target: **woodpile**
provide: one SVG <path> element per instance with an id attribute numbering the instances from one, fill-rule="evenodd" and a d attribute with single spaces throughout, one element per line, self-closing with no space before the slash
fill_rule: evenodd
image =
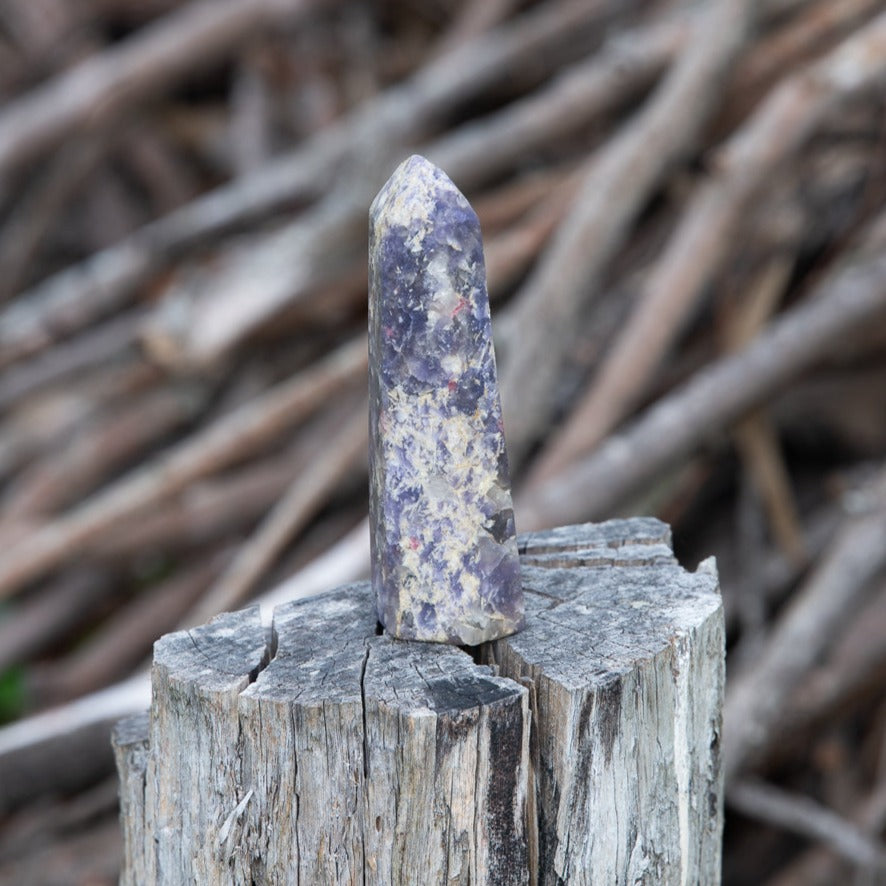
<path id="1" fill-rule="evenodd" d="M 519 531 L 630 514 L 653 514 L 673 524 L 677 555 L 689 567 L 715 553 L 726 606 L 729 649 L 723 755 L 726 789 L 725 883 L 875 882 L 886 866 L 886 266 L 886 11 L 878 0 L 713 0 L 705 4 L 592 0 L 324 3 L 303 0 L 5 0 L 0 13 L 0 686 L 0 882 L 115 882 L 121 857 L 109 723 L 147 706 L 144 668 L 156 637 L 256 600 L 267 606 L 360 578 L 366 573 L 366 243 L 368 203 L 400 160 L 417 151 L 444 169 L 475 205 L 482 222 Z"/>

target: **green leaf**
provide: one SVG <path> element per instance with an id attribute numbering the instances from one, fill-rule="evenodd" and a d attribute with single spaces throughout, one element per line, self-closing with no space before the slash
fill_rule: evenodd
<path id="1" fill-rule="evenodd" d="M 23 667 L 13 667 L 0 674 L 0 724 L 7 723 L 19 718 L 24 710 L 25 704 L 25 673 Z"/>

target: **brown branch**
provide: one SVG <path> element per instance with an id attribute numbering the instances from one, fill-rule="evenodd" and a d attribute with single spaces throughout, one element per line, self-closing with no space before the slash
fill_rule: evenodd
<path id="1" fill-rule="evenodd" d="M 598 450 L 541 486 L 526 492 L 516 510 L 522 530 L 604 517 L 669 466 L 699 447 L 712 433 L 729 425 L 768 396 L 839 346 L 840 340 L 858 332 L 886 312 L 886 259 L 879 252 L 884 230 L 872 234 L 869 258 L 855 257 L 817 287 L 816 294 L 783 315 L 741 353 L 719 360 L 643 413 L 627 430 L 605 442 Z"/>
<path id="2" fill-rule="evenodd" d="M 752 52 L 737 66 L 730 91 L 731 98 L 719 116 L 728 120 L 741 119 L 759 100 L 762 93 L 783 77 L 785 72 L 812 61 L 815 56 L 831 48 L 834 42 L 847 36 L 880 8 L 880 0 L 846 0 L 836 4 L 828 0 L 817 0 L 768 37 L 761 39 Z"/>
<path id="3" fill-rule="evenodd" d="M 116 776 L 97 771 L 93 773 L 98 782 L 82 784 L 82 792 L 74 796 L 56 797 L 55 802 L 33 804 L 28 808 L 19 810 L 7 820 L 0 836 L 0 882 L 40 884 L 44 886 L 60 886 L 65 883 L 115 883 L 119 878 L 121 866 L 121 846 L 119 818 L 119 783 Z M 55 767 L 70 766 L 70 759 L 66 756 L 53 762 Z"/>
<path id="4" fill-rule="evenodd" d="M 519 466 L 555 410 L 555 388 L 584 311 L 598 293 L 602 275 L 647 201 L 673 163 L 695 147 L 703 125 L 718 98 L 723 79 L 746 39 L 754 5 L 744 0 L 718 0 L 699 21 L 689 47 L 635 119 L 605 144 L 587 175 L 572 210 L 533 273 L 512 302 L 503 336 L 501 388 L 511 458 Z"/>
<path id="5" fill-rule="evenodd" d="M 0 729 L 0 812 L 40 793 L 60 789 L 60 771 L 51 763 L 61 757 L 89 761 L 94 756 L 95 748 L 109 748 L 110 728 L 120 717 L 145 710 L 150 704 L 150 675 L 144 672 L 104 689 Z M 261 604 L 269 624 L 271 607 L 291 600 L 310 596 L 357 579 L 367 574 L 369 565 L 368 521 L 364 521 L 330 549 L 284 583 L 261 597 L 257 602 Z"/>
<path id="6" fill-rule="evenodd" d="M 184 619 L 185 626 L 201 624 L 220 612 L 234 608 L 241 604 L 291 540 L 326 501 L 349 468 L 364 459 L 368 438 L 367 405 L 362 402 L 349 421 L 315 458 L 314 464 L 295 479 L 249 540 L 238 551 L 233 561 L 209 592 Z"/>
<path id="7" fill-rule="evenodd" d="M 574 172 L 552 186 L 544 196 L 539 198 L 534 209 L 503 232 L 487 239 L 484 248 L 489 295 L 493 301 L 522 277 L 543 246 L 569 211 L 574 194 L 574 187 L 578 176 Z"/>
<path id="8" fill-rule="evenodd" d="M 886 15 L 880 16 L 820 61 L 784 82 L 755 114 L 729 141 L 717 159 L 715 175 L 696 197 L 647 282 L 643 296 L 630 321 L 612 347 L 588 391 L 581 398 L 567 422 L 548 445 L 543 472 L 549 476 L 595 446 L 637 402 L 706 287 L 733 248 L 746 208 L 782 165 L 801 146 L 832 110 L 860 91 L 886 78 Z"/>
<path id="9" fill-rule="evenodd" d="M 776 434 L 768 417 L 764 412 L 757 410 L 740 421 L 733 431 L 740 456 L 752 480 L 758 496 L 762 500 L 773 536 L 786 555 L 800 564 L 805 563 L 807 555 L 790 481 Z M 733 301 L 727 305 L 728 323 L 725 333 L 726 347 L 733 352 L 747 345 L 760 330 L 780 302 L 794 266 L 793 259 L 778 257 L 768 262 L 751 284 L 750 291 L 741 304 L 735 305 Z"/>
<path id="10" fill-rule="evenodd" d="M 364 520 L 326 551 L 276 587 L 263 594 L 254 601 L 261 606 L 264 621 L 269 623 L 274 607 L 293 600 L 305 598 L 368 576 L 370 566 L 368 518 Z"/>
<path id="11" fill-rule="evenodd" d="M 689 42 L 692 33 L 691 19 L 685 15 L 668 18 L 609 41 L 598 53 L 564 70 L 548 85 L 475 122 L 470 122 L 445 135 L 427 148 L 426 155 L 467 189 L 488 180 L 523 159 L 526 153 L 577 132 L 606 111 L 620 106 L 650 86 Z"/>
<path id="12" fill-rule="evenodd" d="M 280 493 L 301 474 L 311 472 L 313 461 L 342 423 L 342 415 L 353 409 L 349 396 L 344 396 L 345 413 L 339 405 L 318 416 L 298 431 L 293 444 L 285 448 L 281 454 L 261 457 L 238 469 L 194 484 L 140 515 L 138 520 L 127 520 L 109 530 L 88 547 L 87 554 L 103 563 L 121 562 L 145 552 L 162 551 L 167 554 L 180 552 L 214 543 L 223 538 L 244 533 L 279 499 Z"/>
<path id="13" fill-rule="evenodd" d="M 886 634 L 886 584 L 875 599 L 858 613 L 853 623 L 840 638 L 826 664 L 815 669 L 804 682 L 786 711 L 781 726 L 782 734 L 803 734 L 850 707 L 858 704 L 859 698 L 878 696 L 886 682 L 886 643 L 882 642 Z"/>
<path id="14" fill-rule="evenodd" d="M 565 164 L 521 173 L 505 182 L 500 186 L 482 192 L 472 199 L 472 205 L 478 215 L 485 240 L 492 236 L 497 236 L 527 214 L 554 191 L 558 190 L 569 182 L 572 191 L 579 180 L 575 164 Z"/>
<path id="15" fill-rule="evenodd" d="M 769 881 L 770 886 L 830 886 L 839 880 L 842 873 L 838 866 L 838 859 L 821 845 L 808 850 L 789 866 Z M 886 821 L 886 780 L 883 776 L 882 754 L 879 779 L 852 816 L 854 825 L 859 828 L 874 841 L 881 832 Z"/>
<path id="16" fill-rule="evenodd" d="M 188 608 L 193 605 L 219 572 L 231 552 L 224 550 L 212 554 L 202 553 L 195 564 L 180 569 L 170 578 L 144 592 L 108 619 L 69 655 L 48 665 L 44 665 L 29 674 L 28 687 L 40 705 L 58 704 L 96 690 L 121 678 L 149 655 L 153 642 L 165 633 L 174 629 Z"/>
<path id="17" fill-rule="evenodd" d="M 132 310 L 97 326 L 82 335 L 24 363 L 6 370 L 0 377 L 0 409 L 6 409 L 22 400 L 42 387 L 64 379 L 74 373 L 89 368 L 105 366 L 123 352 L 137 344 L 140 331 L 145 319 L 145 310 Z"/>
<path id="18" fill-rule="evenodd" d="M 312 411 L 365 369 L 367 356 L 365 338 L 341 347 L 310 369 L 269 391 L 261 397 L 229 414 L 177 446 L 169 453 L 132 472 L 54 522 L 49 523 L 21 541 L 0 566 L 0 597 L 8 596 L 27 582 L 55 568 L 106 532 L 120 520 L 176 492 L 192 481 L 224 466 L 275 437 Z"/>
<path id="19" fill-rule="evenodd" d="M 432 62 L 411 78 L 362 105 L 294 150 L 267 164 L 253 174 L 229 182 L 138 231 L 118 243 L 53 276 L 22 295 L 0 315 L 0 367 L 34 353 L 64 335 L 68 335 L 120 308 L 138 287 L 167 266 L 172 259 L 230 229 L 290 204 L 314 199 L 331 190 L 343 167 L 353 166 L 367 145 L 415 142 L 434 119 L 449 113 L 456 105 L 512 77 L 530 60 L 540 76 L 557 69 L 593 44 L 592 33 L 613 14 L 606 7 L 580 0 L 564 0 L 528 13 L 506 27 L 475 39 Z"/>
<path id="20" fill-rule="evenodd" d="M 442 55 L 470 39 L 488 31 L 498 24 L 509 15 L 517 4 L 517 0 L 469 0 L 463 3 L 454 16 L 451 24 L 433 49 L 434 55 Z"/>
<path id="21" fill-rule="evenodd" d="M 90 569 L 79 569 L 66 572 L 18 605 L 5 610 L 0 625 L 0 672 L 25 661 L 44 650 L 70 630 L 85 623 L 95 614 L 95 610 L 113 593 L 114 583 L 111 574 Z"/>
<path id="22" fill-rule="evenodd" d="M 280 492 L 291 480 L 299 466 L 295 456 L 288 450 L 283 456 L 262 459 L 226 476 L 203 481 L 190 486 L 179 494 L 152 508 L 137 520 L 127 520 L 109 530 L 88 547 L 88 555 L 102 562 L 118 562 L 146 551 L 161 551 L 173 553 L 214 542 L 223 537 L 242 531 L 257 520 L 278 497 Z"/>
<path id="23" fill-rule="evenodd" d="M 23 281 L 31 277 L 28 266 L 33 262 L 41 243 L 66 204 L 83 186 L 107 152 L 107 140 L 97 137 L 81 137 L 61 149 L 14 209 L 0 236 L 0 268 L 4 269 L 0 283 L 0 303 L 17 291 Z"/>
<path id="24" fill-rule="evenodd" d="M 123 406 L 70 442 L 61 453 L 43 460 L 18 478 L 9 490 L 6 511 L 0 522 L 0 526 L 41 518 L 58 511 L 94 490 L 114 471 L 133 463 L 151 447 L 195 418 L 205 406 L 208 390 L 186 386 L 164 386 L 129 405 Z"/>
<path id="25" fill-rule="evenodd" d="M 119 154 L 122 160 L 144 184 L 145 189 L 151 196 L 151 207 L 158 212 L 168 213 L 196 198 L 200 188 L 196 175 L 178 156 L 163 133 L 150 126 L 134 125 L 122 134 Z"/>
<path id="26" fill-rule="evenodd" d="M 104 773 L 111 771 L 110 732 L 112 725 L 121 717 L 144 710 L 150 705 L 150 676 L 146 673 L 140 673 L 132 678 L 59 707 L 0 728 L 0 812 L 6 811 L 28 799 L 48 791 L 56 792 L 84 786 L 97 771 Z M 72 759 L 79 761 L 76 767 L 69 765 Z"/>
<path id="27" fill-rule="evenodd" d="M 805 563 L 808 555 L 799 521 L 795 500 L 777 436 L 769 420 L 761 412 L 754 412 L 736 425 L 733 432 L 740 456 L 753 480 L 754 486 L 763 504 L 773 536 L 787 558 L 801 565 Z"/>
<path id="28" fill-rule="evenodd" d="M 785 705 L 812 665 L 833 641 L 840 627 L 857 606 L 870 580 L 886 563 L 886 492 L 882 476 L 879 483 L 880 500 L 872 514 L 849 519 L 810 578 L 794 597 L 769 634 L 763 651 L 743 674 L 733 677 L 727 692 L 724 714 L 724 745 L 723 768 L 727 785 L 759 757 L 772 740 Z"/>
<path id="29" fill-rule="evenodd" d="M 0 479 L 22 470 L 61 442 L 70 439 L 109 409 L 116 409 L 119 403 L 141 395 L 158 383 L 159 373 L 156 367 L 138 359 L 115 361 L 114 372 L 107 372 L 107 366 L 99 367 L 76 385 L 58 386 L 48 391 L 34 393 L 6 415 L 0 435 Z M 43 365 L 55 375 L 55 362 L 48 353 L 40 365 L 22 369 L 22 373 L 38 383 L 34 387 L 40 387 Z M 85 349 L 79 349 L 85 363 L 92 363 Z M 128 338 L 131 330 L 118 327 L 118 331 Z M 96 341 L 96 350 L 101 353 L 101 345 Z M 106 329 L 114 338 L 118 332 Z M 60 380 L 64 374 L 58 371 L 57 376 Z M 0 379 L 0 390 L 5 387 Z M 18 374 L 10 372 L 8 378 Z"/>
<path id="30" fill-rule="evenodd" d="M 727 804 L 742 813 L 825 845 L 858 866 L 880 872 L 886 871 L 886 848 L 847 820 L 807 797 L 793 794 L 762 782 L 746 780 L 732 785 L 727 792 Z"/>
<path id="31" fill-rule="evenodd" d="M 0 117 L 0 179 L 9 174 L 17 164 L 57 143 L 70 133 L 102 126 L 138 101 L 152 95 L 228 51 L 245 36 L 284 18 L 304 13 L 313 5 L 303 0 L 204 0 L 192 3 L 152 24 L 119 45 L 91 57 L 7 106 Z"/>
<path id="32" fill-rule="evenodd" d="M 850 616 L 851 621 L 835 639 L 824 660 L 813 665 L 786 702 L 766 742 L 762 764 L 770 771 L 782 765 L 795 766 L 798 759 L 807 756 L 828 732 L 835 725 L 877 707 L 886 679 L 886 644 L 882 641 L 886 633 L 886 586 L 881 583 L 872 600 L 856 607 Z M 746 655 L 741 661 L 733 662 L 730 666 L 735 673 L 748 672 L 753 664 Z M 753 652 L 756 660 L 765 643 Z"/>
<path id="33" fill-rule="evenodd" d="M 762 611 L 775 608 L 785 597 L 802 574 L 805 563 L 801 564 L 778 549 L 770 549 L 751 570 L 744 570 L 735 583 L 723 589 L 727 634 L 731 636 L 740 623 L 742 601 L 756 597 L 750 604 Z M 842 522 L 843 510 L 836 506 L 827 505 L 820 508 L 805 520 L 803 528 L 804 547 L 810 551 L 819 551 L 830 543 Z M 733 661 L 740 661 L 743 655 L 743 639 L 730 653 Z"/>
<path id="34" fill-rule="evenodd" d="M 886 450 L 886 362 L 877 361 L 875 352 L 871 352 L 872 361 L 864 355 L 865 343 L 853 343 L 853 349 L 859 363 L 858 368 L 841 367 L 837 372 L 816 374 L 797 386 L 788 397 L 782 397 L 773 405 L 772 412 L 777 422 L 788 430 L 796 428 L 814 428 L 823 433 L 842 449 L 863 456 L 875 457 Z M 871 345 L 883 355 L 883 348 L 872 341 Z"/>
<path id="35" fill-rule="evenodd" d="M 367 162 L 316 205 L 293 222 L 270 234 L 261 234 L 225 253 L 213 267 L 195 269 L 168 292 L 146 331 L 147 342 L 158 358 L 180 367 L 213 365 L 261 326 L 337 278 L 366 248 L 366 212 L 373 196 L 404 149 L 398 130 L 376 134 L 375 149 Z M 654 77 L 687 37 L 684 19 L 650 28 L 637 43 L 617 42 L 601 55 L 574 67 L 554 82 L 478 122 L 464 126 L 423 149 L 430 159 L 442 167 L 462 188 L 469 189 L 506 169 L 527 151 L 574 130 Z"/>

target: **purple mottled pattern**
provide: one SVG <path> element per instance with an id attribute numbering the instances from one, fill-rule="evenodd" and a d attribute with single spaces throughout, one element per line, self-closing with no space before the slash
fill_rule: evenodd
<path id="1" fill-rule="evenodd" d="M 523 603 L 507 459 L 498 391 L 480 227 L 475 211 L 446 175 L 422 157 L 414 156 L 402 163 L 374 200 L 370 212 L 370 515 L 373 583 L 380 621 L 396 637 L 474 645 L 513 633 L 523 626 Z"/>

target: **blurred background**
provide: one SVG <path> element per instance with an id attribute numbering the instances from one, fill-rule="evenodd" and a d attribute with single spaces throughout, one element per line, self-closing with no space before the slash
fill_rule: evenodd
<path id="1" fill-rule="evenodd" d="M 366 377 L 366 243 L 368 203 L 400 160 L 417 151 L 441 166 L 472 201 L 482 222 L 519 530 L 633 514 L 653 514 L 672 524 L 677 555 L 688 569 L 713 553 L 719 565 L 729 638 L 724 764 L 728 786 L 723 880 L 728 884 L 886 883 L 886 204 L 886 5 L 880 0 L 376 0 L 1 0 L 0 10 L 0 865 L 3 884 L 116 883 L 122 851 L 109 732 L 114 719 L 149 704 L 144 670 L 156 637 L 256 599 L 266 604 L 320 591 L 367 574 Z"/>

